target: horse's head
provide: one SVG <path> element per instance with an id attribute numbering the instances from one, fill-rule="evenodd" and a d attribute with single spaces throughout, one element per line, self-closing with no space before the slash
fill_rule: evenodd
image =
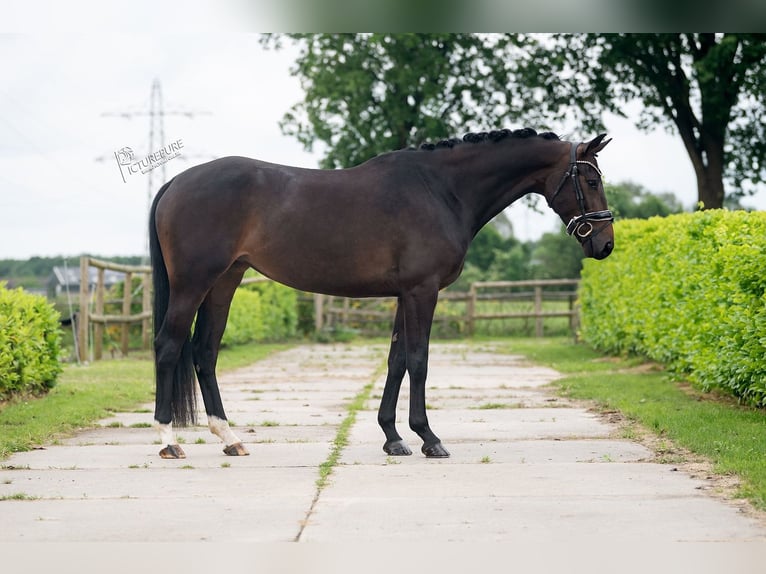
<path id="1" fill-rule="evenodd" d="M 602 182 L 602 174 L 597 165 L 596 154 L 606 146 L 611 139 L 604 140 L 606 134 L 601 134 L 589 142 L 578 144 L 570 143 L 568 152 L 546 181 L 545 197 L 549 205 L 559 216 L 566 225 L 567 234 L 574 236 L 580 243 L 586 256 L 604 260 L 612 251 L 614 246 L 613 215 L 608 209 Z"/>

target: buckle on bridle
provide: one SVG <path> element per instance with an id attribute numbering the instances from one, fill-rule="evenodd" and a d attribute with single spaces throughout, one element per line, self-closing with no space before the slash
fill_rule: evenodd
<path id="1" fill-rule="evenodd" d="M 575 229 L 576 235 L 580 238 L 585 238 L 589 236 L 593 231 L 593 226 L 589 221 L 584 221 L 578 225 Z"/>

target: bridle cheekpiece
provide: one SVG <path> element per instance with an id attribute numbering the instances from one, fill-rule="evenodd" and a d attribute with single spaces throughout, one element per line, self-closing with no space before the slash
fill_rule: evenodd
<path id="1" fill-rule="evenodd" d="M 572 179 L 574 189 L 580 210 L 580 215 L 572 217 L 566 226 L 567 235 L 575 235 L 580 242 L 591 236 L 594 228 L 592 222 L 613 222 L 614 218 L 611 210 L 605 210 L 590 212 L 586 212 L 583 190 L 580 184 L 578 164 L 587 164 L 598 173 L 599 177 L 603 177 L 602 173 L 596 165 L 588 160 L 576 160 L 576 152 L 578 144 L 571 142 L 569 168 L 558 185 L 548 204 L 552 206 L 555 199 L 562 190 L 567 180 Z"/>

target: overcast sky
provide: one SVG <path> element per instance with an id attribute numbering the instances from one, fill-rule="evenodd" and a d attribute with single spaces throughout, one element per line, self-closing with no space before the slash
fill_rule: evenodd
<path id="1" fill-rule="evenodd" d="M 183 155 L 165 164 L 168 178 L 194 164 L 225 155 L 243 155 L 279 163 L 315 168 L 319 157 L 304 151 L 297 141 L 279 133 L 278 122 L 288 108 L 302 98 L 299 81 L 288 74 L 296 53 L 292 48 L 278 52 L 262 50 L 257 35 L 245 33 L 169 35 L 64 35 L 49 32 L 43 35 L 0 35 L 0 258 L 81 254 L 86 252 L 106 256 L 143 254 L 145 245 L 149 176 L 137 174 L 124 183 L 114 157 L 115 150 L 129 146 L 140 156 L 157 149 L 148 149 L 149 117 L 137 114 L 148 111 L 152 80 L 160 79 L 166 112 L 193 112 L 195 116 L 167 115 L 164 122 L 165 142 L 183 140 Z M 696 185 L 691 165 L 679 139 L 660 130 L 651 134 L 639 133 L 629 121 L 607 117 L 606 125 L 613 141 L 598 157 L 608 182 L 634 181 L 655 192 L 672 192 L 688 207 L 696 201 Z M 534 238 L 560 224 L 552 211 L 540 216 L 518 205 L 509 210 L 517 237 Z M 744 201 L 746 205 L 766 209 L 766 190 Z M 152 194 L 160 185 L 161 173 L 152 172 Z M 574 137 L 589 138 L 596 134 L 576 133 Z M 131 120 L 114 114 L 133 112 Z M 486 126 L 487 129 L 522 126 Z"/>

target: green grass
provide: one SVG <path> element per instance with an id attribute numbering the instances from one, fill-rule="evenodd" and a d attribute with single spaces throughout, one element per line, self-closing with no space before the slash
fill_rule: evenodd
<path id="1" fill-rule="evenodd" d="M 218 361 L 218 371 L 222 372 L 244 367 L 266 358 L 275 353 L 289 349 L 295 345 L 292 343 L 273 343 L 269 344 L 261 343 L 250 343 L 231 347 L 223 348 L 220 353 Z"/>
<path id="2" fill-rule="evenodd" d="M 9 495 L 0 496 L 0 501 L 12 501 L 10 500 L 17 501 L 22 500 L 24 501 L 35 500 L 39 497 L 27 495 L 26 493 L 19 492 L 21 493 L 16 493 Z"/>
<path id="3" fill-rule="evenodd" d="M 15 400 L 0 407 L 0 461 L 14 452 L 29 450 L 35 446 L 54 442 L 58 437 L 68 435 L 80 429 L 92 427 L 95 422 L 118 412 L 145 410 L 138 407 L 154 401 L 153 363 L 148 354 L 144 353 L 129 358 L 100 361 L 81 366 L 67 365 L 54 388 L 44 397 Z M 250 344 L 223 349 L 219 358 L 219 372 L 246 366 L 275 352 L 289 348 L 289 344 Z"/>
<path id="4" fill-rule="evenodd" d="M 374 385 L 374 381 L 385 371 L 386 365 L 381 361 L 379 366 L 373 374 L 369 383 L 362 388 L 346 407 L 346 416 L 339 426 L 333 444 L 331 451 L 326 460 L 320 464 L 319 471 L 319 476 L 316 482 L 317 490 L 317 497 L 327 485 L 334 468 L 338 464 L 343 450 L 348 444 L 348 438 L 351 430 L 356 420 L 357 413 L 365 408 L 366 403 L 370 399 Z"/>
<path id="5" fill-rule="evenodd" d="M 751 500 L 756 507 L 766 510 L 766 411 L 739 405 L 729 398 L 692 389 L 687 384 L 674 381 L 657 366 L 643 364 L 640 359 L 605 358 L 587 347 L 562 339 L 518 339 L 506 339 L 499 344 L 503 351 L 526 356 L 531 362 L 549 366 L 568 375 L 554 383 L 564 396 L 593 401 L 600 408 L 607 410 L 615 409 L 658 436 L 710 461 L 716 474 L 738 476 L 742 482 L 738 494 Z"/>
<path id="6" fill-rule="evenodd" d="M 509 409 L 514 409 L 523 407 L 520 403 L 507 403 L 491 402 L 487 402 L 489 403 L 484 403 L 475 408 L 479 410 L 488 410 Z"/>
<path id="7" fill-rule="evenodd" d="M 347 407 L 347 412 L 346 416 L 339 427 L 334 440 L 332 449 L 327 459 L 319 465 L 319 477 L 316 482 L 317 490 L 319 493 L 326 486 L 334 468 L 338 463 L 343 450 L 348 444 L 348 436 L 356 420 L 356 416 L 359 411 L 364 409 L 366 402 L 370 397 L 374 382 L 370 382 L 358 393 Z"/>

